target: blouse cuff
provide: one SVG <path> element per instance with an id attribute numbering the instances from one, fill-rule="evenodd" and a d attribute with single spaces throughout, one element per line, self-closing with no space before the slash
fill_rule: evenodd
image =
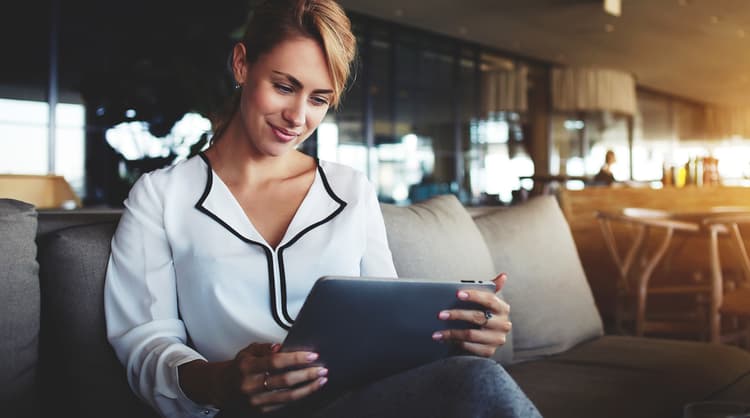
<path id="1" fill-rule="evenodd" d="M 176 394 L 177 396 L 176 402 L 187 416 L 206 418 L 213 418 L 220 410 L 211 404 L 199 404 L 195 402 L 186 395 L 179 384 L 179 366 L 195 360 L 205 360 L 205 358 L 199 355 L 191 355 L 189 356 L 183 357 L 170 364 L 171 373 L 171 377 L 173 380 L 173 387 L 177 388 Z"/>

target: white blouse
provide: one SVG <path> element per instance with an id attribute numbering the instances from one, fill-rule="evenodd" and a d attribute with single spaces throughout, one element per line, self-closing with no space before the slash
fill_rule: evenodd
<path id="1" fill-rule="evenodd" d="M 220 361 L 232 359 L 239 350 L 254 342 L 282 342 L 315 280 L 325 275 L 396 277 L 382 216 L 374 189 L 363 174 L 341 164 L 319 161 L 314 181 L 277 248 L 272 248 L 256 230 L 228 188 L 211 168 L 203 154 L 178 164 L 143 175 L 132 188 L 125 204 L 125 210 L 112 241 L 112 250 L 107 270 L 104 299 L 108 338 L 126 369 L 129 383 L 134 392 L 165 416 L 212 416 L 218 411 L 210 406 L 194 404 L 180 389 L 177 366 L 198 359 Z"/>

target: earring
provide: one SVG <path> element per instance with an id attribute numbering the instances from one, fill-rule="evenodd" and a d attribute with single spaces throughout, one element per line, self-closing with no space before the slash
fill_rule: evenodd
<path id="1" fill-rule="evenodd" d="M 236 82 L 234 86 L 235 91 L 236 90 L 239 90 L 241 88 L 241 84 L 238 82 Z"/>

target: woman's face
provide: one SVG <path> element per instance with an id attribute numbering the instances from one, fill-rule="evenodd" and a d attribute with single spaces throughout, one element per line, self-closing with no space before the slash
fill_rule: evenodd
<path id="1" fill-rule="evenodd" d="M 235 47 L 233 65 L 236 80 L 241 84 L 243 89 L 240 102 L 239 117 L 246 135 L 252 146 L 260 155 L 273 156 L 281 156 L 297 146 L 311 135 L 323 119 L 333 98 L 333 84 L 323 51 L 316 41 L 303 37 L 295 37 L 282 42 L 267 53 L 262 55 L 254 62 L 247 63 L 244 45 L 239 44 Z"/>

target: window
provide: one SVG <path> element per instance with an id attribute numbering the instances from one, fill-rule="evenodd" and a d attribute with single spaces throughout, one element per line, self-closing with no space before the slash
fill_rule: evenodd
<path id="1" fill-rule="evenodd" d="M 6 174 L 29 174 L 40 175 L 49 174 L 49 150 L 48 117 L 49 107 L 48 103 L 40 101 L 8 99 L 0 99 L 0 146 L 3 150 L 0 154 L 0 172 Z M 59 103 L 56 109 L 56 139 L 54 153 L 54 174 L 63 175 L 79 197 L 84 196 L 85 118 L 85 107 L 79 104 Z"/>

